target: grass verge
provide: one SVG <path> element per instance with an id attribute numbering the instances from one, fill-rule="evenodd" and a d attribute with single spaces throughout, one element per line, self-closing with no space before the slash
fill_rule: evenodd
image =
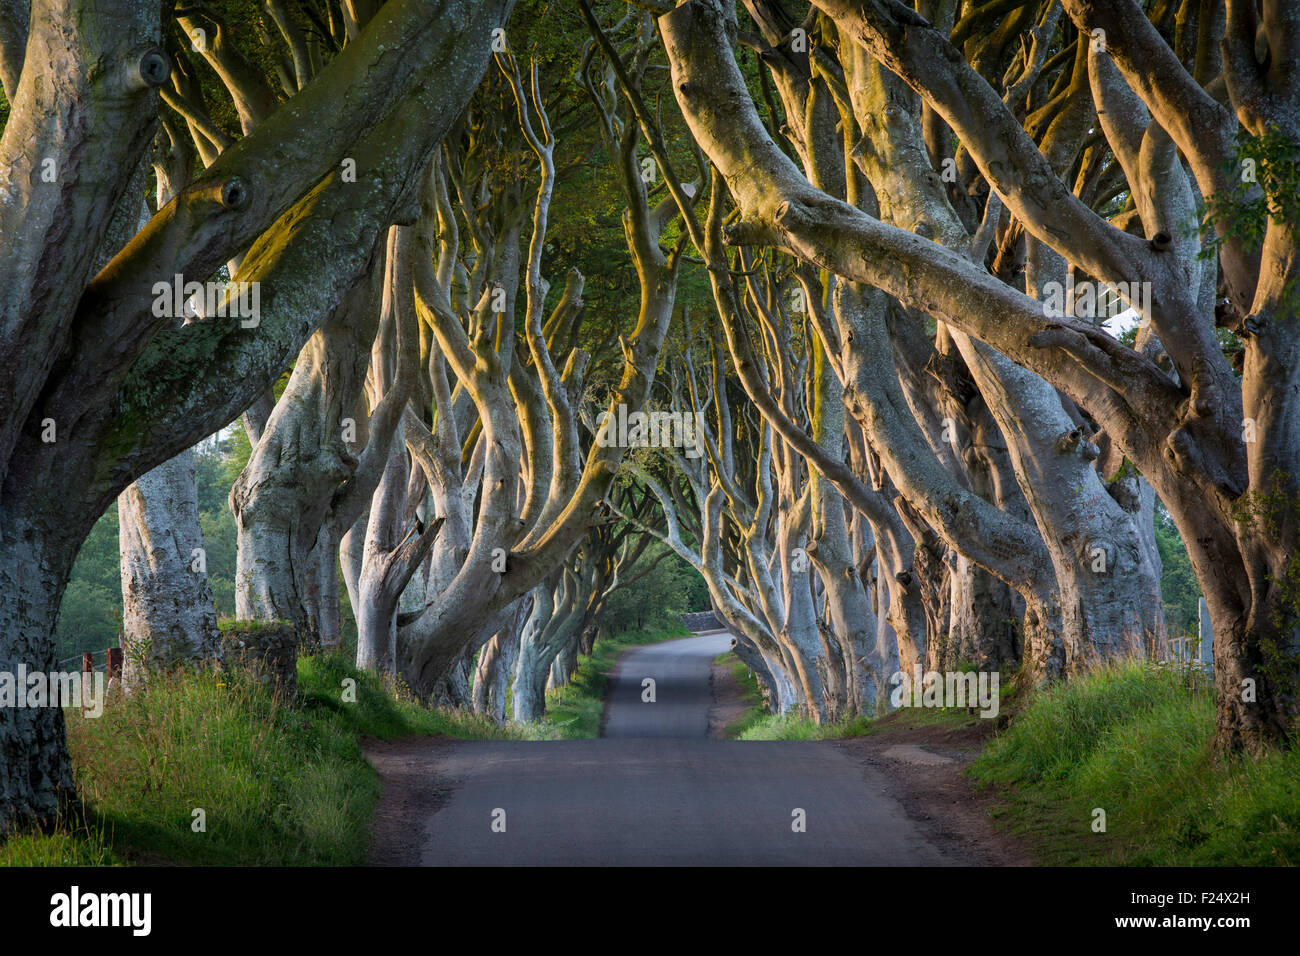
<path id="1" fill-rule="evenodd" d="M 607 673 L 617 655 L 627 647 L 688 635 L 684 630 L 634 633 L 599 642 L 592 656 L 583 658 L 571 684 L 548 695 L 548 718 L 533 725 L 499 724 L 470 712 L 422 707 L 403 688 L 356 669 L 341 655 L 319 655 L 298 660 L 299 707 L 284 707 L 246 672 L 182 673 L 156 678 L 127 702 L 111 702 L 96 720 L 67 711 L 67 732 L 77 788 L 86 809 L 84 823 L 51 833 L 20 833 L 0 844 L 0 865 L 355 865 L 365 863 L 369 825 L 380 790 L 377 776 L 362 754 L 361 739 L 421 735 L 473 739 L 569 739 L 598 736 Z"/>
<path id="2" fill-rule="evenodd" d="M 858 716 L 842 721 L 823 724 L 817 724 L 806 717 L 790 713 L 779 715 L 764 713 L 737 731 L 736 739 L 749 741 L 764 740 L 823 740 L 859 736 L 869 731 L 872 719 L 866 716 Z"/>
<path id="3" fill-rule="evenodd" d="M 725 739 L 740 739 L 742 734 L 770 715 L 764 702 L 759 684 L 749 667 L 731 651 L 727 651 L 715 657 L 713 664 L 728 667 L 737 683 L 741 687 L 747 708 L 737 719 L 727 724 L 722 733 Z"/>
<path id="4" fill-rule="evenodd" d="M 609 670 L 619 655 L 630 647 L 687 637 L 691 633 L 683 627 L 672 629 L 628 632 L 613 638 L 597 641 L 590 656 L 580 656 L 577 669 L 567 685 L 547 692 L 547 715 L 543 723 L 553 730 L 553 735 L 561 739 L 593 739 L 599 737 Z"/>
<path id="5" fill-rule="evenodd" d="M 729 666 L 735 679 L 742 689 L 749 707 L 740 717 L 727 725 L 723 732 L 724 738 L 750 741 L 759 740 L 818 740 L 857 736 L 867 732 L 871 722 L 870 717 L 857 717 L 835 723 L 818 725 L 806 717 L 790 713 L 775 716 L 766 709 L 757 680 L 744 662 L 728 650 L 713 660 L 715 664 Z"/>
<path id="6" fill-rule="evenodd" d="M 1008 727 L 990 743 L 968 771 L 979 784 L 996 787 L 1002 808 L 997 815 L 1008 829 L 1028 839 L 1044 863 L 1060 865 L 1300 865 L 1300 748 L 1263 757 L 1214 757 L 1210 745 L 1215 726 L 1213 695 L 1200 674 L 1139 664 L 1110 667 L 1038 694 Z M 1105 832 L 1094 831 L 1102 819 L 1097 811 L 1104 811 Z"/>
<path id="7" fill-rule="evenodd" d="M 323 655 L 299 660 L 300 707 L 285 708 L 245 672 L 177 674 L 156 679 L 126 702 L 111 703 L 97 720 L 67 712 L 68 739 L 77 787 L 87 811 L 83 825 L 50 834 L 22 833 L 0 845 L 0 865 L 95 865 L 173 863 L 208 865 L 343 865 L 364 863 L 369 822 L 380 790 L 376 774 L 361 754 L 362 736 L 387 738 L 415 734 L 476 738 L 528 739 L 534 731 L 513 725 L 499 726 L 473 714 L 424 708 L 373 675 L 358 671 L 341 657 Z"/>

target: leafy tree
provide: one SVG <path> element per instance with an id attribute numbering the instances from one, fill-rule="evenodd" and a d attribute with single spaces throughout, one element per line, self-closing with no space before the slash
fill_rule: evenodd
<path id="1" fill-rule="evenodd" d="M 97 652 L 118 644 L 118 631 L 122 615 L 122 603 L 119 573 L 117 509 L 114 503 L 95 524 L 77 556 L 70 581 L 61 605 L 56 631 L 60 659 L 87 651 Z"/>
<path id="2" fill-rule="evenodd" d="M 1198 603 L 1201 593 L 1183 543 L 1171 518 L 1162 507 L 1158 507 L 1154 525 L 1155 537 L 1163 567 L 1161 585 L 1164 610 L 1168 627 L 1173 636 L 1196 635 L 1198 628 Z"/>
<path id="3" fill-rule="evenodd" d="M 657 561 L 652 570 L 637 579 L 632 587 L 616 588 L 607 599 L 602 616 L 602 623 L 611 632 L 662 628 L 675 624 L 682 613 L 705 610 L 710 607 L 706 585 L 700 575 L 683 560 L 670 552 L 666 545 L 655 542 L 627 572 L 629 576 L 638 574 L 646 565 Z"/>

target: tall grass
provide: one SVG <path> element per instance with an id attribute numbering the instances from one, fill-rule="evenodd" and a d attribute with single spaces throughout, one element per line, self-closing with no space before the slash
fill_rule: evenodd
<path id="1" fill-rule="evenodd" d="M 1047 862 L 1164 865 L 1300 865 L 1300 749 L 1260 757 L 1216 757 L 1210 748 L 1215 726 L 1213 697 L 1202 676 L 1185 670 L 1134 663 L 1114 666 L 1041 692 L 985 750 L 969 771 L 979 783 L 1004 786 L 1005 818 L 1012 828 L 1036 840 Z M 1105 810 L 1106 832 L 1093 832 L 1096 809 Z"/>
<path id="2" fill-rule="evenodd" d="M 871 717 L 857 716 L 841 721 L 818 724 L 806 716 L 790 713 L 776 715 L 763 713 L 737 733 L 736 739 L 748 741 L 767 740 L 824 740 L 858 736 L 867 732 L 871 724 Z"/>
<path id="3" fill-rule="evenodd" d="M 100 718 L 90 719 L 68 710 L 68 738 L 78 792 L 88 809 L 83 827 L 50 834 L 22 834 L 0 845 L 0 864 L 25 865 L 143 863 L 278 865 L 361 864 L 366 856 L 369 823 L 380 789 L 377 776 L 363 756 L 360 742 L 365 735 L 388 738 L 416 734 L 482 739 L 531 739 L 537 731 L 461 712 L 423 708 L 400 687 L 358 670 L 339 656 L 316 656 L 299 660 L 300 706 L 287 708 L 251 677 L 237 670 L 225 674 L 181 673 L 156 678 L 128 700 L 111 701 Z"/>
<path id="4" fill-rule="evenodd" d="M 21 833 L 0 844 L 0 865 L 101 865 L 153 863 L 269 865 L 345 865 L 365 862 L 369 825 L 380 790 L 378 777 L 362 755 L 363 737 L 393 738 L 409 735 L 518 740 L 590 737 L 598 736 L 607 672 L 620 651 L 630 646 L 686 635 L 682 631 L 639 632 L 600 642 L 591 657 L 583 658 L 571 684 L 549 695 L 549 715 L 535 724 L 498 723 L 464 710 L 428 708 L 418 703 L 403 684 L 360 671 L 338 654 L 298 659 L 299 706 L 287 708 L 252 677 L 236 669 L 226 673 L 180 673 L 157 677 L 128 700 L 111 700 L 100 718 L 88 719 L 72 709 L 65 713 L 77 789 L 87 811 L 83 823 L 52 833 Z"/>
<path id="5" fill-rule="evenodd" d="M 870 716 L 859 715 L 841 720 L 819 724 L 806 715 L 793 712 L 771 714 L 762 702 L 761 691 L 745 665 L 737 660 L 739 666 L 733 671 L 741 682 L 751 705 L 748 711 L 724 730 L 724 737 L 745 741 L 800 740 L 826 740 L 860 736 L 870 731 L 873 721 Z"/>
<path id="6" fill-rule="evenodd" d="M 305 711 L 330 714 L 342 719 L 359 734 L 385 738 L 414 734 L 454 737 L 458 739 L 490 739 L 517 740 L 538 739 L 538 730 L 512 722 L 499 725 L 487 716 L 455 708 L 430 708 L 419 703 L 407 687 L 399 681 L 381 680 L 374 675 L 359 671 L 346 659 L 338 655 L 321 655 L 300 659 L 298 669 L 302 707 Z M 344 680 L 357 679 L 355 704 L 344 702 L 342 692 Z"/>
<path id="7" fill-rule="evenodd" d="M 868 732 L 873 720 L 865 715 L 819 725 L 806 716 L 795 713 L 773 714 L 766 709 L 757 680 L 744 662 L 729 650 L 716 657 L 713 663 L 730 667 L 749 707 L 738 719 L 727 725 L 723 732 L 724 738 L 748 741 L 781 740 L 823 740 L 857 736 Z"/>

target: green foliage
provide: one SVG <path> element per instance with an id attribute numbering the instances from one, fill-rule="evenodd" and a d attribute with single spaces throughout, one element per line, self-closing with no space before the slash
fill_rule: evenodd
<path id="1" fill-rule="evenodd" d="M 230 36 L 236 37 L 239 51 L 260 69 L 270 88 L 283 100 L 284 93 L 275 68 L 277 61 L 287 50 L 280 32 L 262 4 L 251 3 L 246 0 L 207 0 L 203 7 L 223 20 Z M 228 91 L 202 55 L 192 50 L 192 40 L 182 35 L 178 24 L 175 35 L 183 41 L 180 46 L 169 46 L 169 55 L 184 57 L 190 71 L 198 77 L 203 101 L 212 119 L 232 138 L 238 138 L 241 129 L 236 109 Z M 297 16 L 300 28 L 314 29 L 306 19 Z M 291 17 L 297 4 L 287 4 Z M 215 38 L 210 33 L 206 40 L 211 44 Z"/>
<path id="2" fill-rule="evenodd" d="M 233 479 L 226 466 L 230 454 L 228 449 L 224 454 L 219 443 L 206 441 L 195 448 L 196 481 L 198 496 L 198 510 L 202 513 L 214 513 L 228 510 L 228 496 Z M 231 439 L 224 443 L 227 450 L 231 445 Z M 248 446 L 246 437 L 243 445 Z M 243 429 L 237 429 L 241 434 Z"/>
<path id="3" fill-rule="evenodd" d="M 1161 592 L 1166 624 L 1170 636 L 1192 636 L 1198 632 L 1200 590 L 1184 545 L 1167 511 L 1157 504 L 1154 523 L 1154 535 L 1162 565 Z"/>
<path id="4" fill-rule="evenodd" d="M 235 612 L 235 579 L 237 548 L 237 533 L 233 517 L 227 509 L 216 511 L 201 511 L 199 517 L 207 558 L 208 577 L 218 617 L 233 617 Z"/>
<path id="5" fill-rule="evenodd" d="M 1234 157 L 1224 165 L 1232 188 L 1211 195 L 1205 204 L 1203 223 L 1206 227 L 1218 227 L 1220 235 L 1210 240 L 1200 255 L 1207 258 L 1216 254 L 1218 246 L 1229 239 L 1239 239 L 1248 250 L 1261 246 L 1270 221 L 1293 226 L 1300 223 L 1300 144 L 1272 126 L 1263 135 L 1240 142 Z"/>
<path id="6" fill-rule="evenodd" d="M 1244 360 L 1244 342 L 1237 334 L 1227 329 L 1215 327 L 1215 333 L 1221 350 L 1234 368 L 1239 368 Z M 1236 373 L 1239 382 L 1241 373 Z"/>
<path id="7" fill-rule="evenodd" d="M 99 652 L 118 645 L 123 610 L 120 576 L 119 524 L 117 507 L 114 503 L 96 523 L 78 554 L 62 603 L 56 630 L 59 660 L 87 652 Z M 231 485 L 247 462 L 249 446 L 242 427 L 231 428 L 220 445 L 206 441 L 197 447 L 195 457 L 200 525 L 206 554 L 208 577 L 218 617 L 233 617 L 235 612 L 236 528 L 227 501 Z M 344 618 L 351 625 L 350 612 Z"/>
<path id="8" fill-rule="evenodd" d="M 707 588 L 701 576 L 687 563 L 675 554 L 660 555 L 669 548 L 657 541 L 648 547 L 634 566 L 623 574 L 628 579 L 659 557 L 659 562 L 650 572 L 632 582 L 630 586 L 616 588 L 607 599 L 601 615 L 601 623 L 610 632 L 666 630 L 678 625 L 680 614 L 709 608 Z"/>
<path id="9" fill-rule="evenodd" d="M 616 169 L 618 158 L 604 140 L 596 110 L 585 90 L 572 79 L 581 67 L 589 33 L 575 6 L 555 0 L 521 0 L 513 11 L 506 35 L 525 80 L 531 60 L 536 59 L 546 109 L 557 134 L 557 171 L 541 270 L 552 281 L 546 309 L 550 310 L 563 292 L 563 275 L 574 266 L 585 276 L 584 312 L 576 342 L 560 345 L 559 352 L 574 344 L 589 350 L 593 356 L 588 379 L 603 405 L 606 390 L 617 383 L 623 369 L 616 336 L 629 334 L 636 322 L 639 287 L 635 266 L 626 246 L 622 222 L 629 204 Z M 652 64 L 641 93 L 659 120 L 672 166 L 683 182 L 699 182 L 700 173 L 685 123 L 672 96 L 663 50 L 655 44 L 649 53 Z M 537 163 L 516 130 L 508 127 L 488 170 L 506 187 L 531 193 L 537 182 Z M 684 264 L 675 298 L 680 308 L 696 315 L 711 315 L 714 309 L 707 273 L 697 264 Z M 607 27 L 626 64 L 630 62 L 638 17 L 626 18 L 627 7 L 611 0 L 597 0 L 591 4 L 597 19 Z M 512 94 L 493 63 L 470 108 L 484 115 L 511 115 L 515 110 Z M 652 207 L 667 197 L 666 180 L 655 163 L 637 168 L 648 171 L 647 189 Z M 673 322 L 664 358 L 679 352 L 684 340 L 684 323 Z M 674 248 L 683 232 L 680 222 L 670 225 L 661 238 L 661 247 Z M 638 165 L 652 157 L 643 139 L 635 151 Z M 603 61 L 598 53 L 593 60 L 598 68 Z M 525 226 L 525 244 L 532 224 Z M 687 253 L 696 254 L 687 240 Z M 520 296 L 519 318 L 524 307 Z"/>
<path id="10" fill-rule="evenodd" d="M 1212 690 L 1199 672 L 1136 663 L 1104 669 L 1040 693 L 976 761 L 970 772 L 978 782 L 1004 787 L 1006 823 L 1037 841 L 1047 863 L 1164 865 L 1294 865 L 1300 862 L 1300 748 L 1260 758 L 1212 756 L 1211 747 L 1215 724 Z M 1106 810 L 1106 833 L 1092 833 L 1093 808 Z"/>
<path id="11" fill-rule="evenodd" d="M 118 623 L 121 619 L 122 603 L 120 587 L 109 590 L 99 585 L 81 582 L 75 587 L 70 586 L 62 601 L 58 625 L 59 659 L 64 660 L 87 652 L 98 653 L 107 648 L 118 646 Z"/>
<path id="12" fill-rule="evenodd" d="M 78 554 L 69 583 L 62 600 L 55 633 L 58 648 L 57 655 L 60 661 L 86 652 L 102 652 L 105 648 L 117 646 L 123 606 L 121 593 L 117 506 L 113 504 L 95 524 Z"/>
<path id="13" fill-rule="evenodd" d="M 246 432 L 242 426 L 237 425 L 229 430 L 221 463 L 221 484 L 225 489 L 227 495 L 246 466 L 251 456 L 252 449 Z"/>

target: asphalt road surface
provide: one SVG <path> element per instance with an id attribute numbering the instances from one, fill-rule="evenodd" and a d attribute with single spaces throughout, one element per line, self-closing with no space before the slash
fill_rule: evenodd
<path id="1" fill-rule="evenodd" d="M 726 631 L 636 648 L 624 654 L 611 670 L 602 738 L 706 738 L 708 730 L 708 712 L 713 701 L 709 680 L 710 662 L 729 649 L 730 637 Z M 644 686 L 646 679 L 654 681 L 654 703 L 643 701 L 651 688 Z"/>
<path id="2" fill-rule="evenodd" d="M 683 639 L 629 650 L 612 670 L 603 739 L 584 741 L 524 742 L 434 741 L 415 744 L 420 749 L 377 759 L 386 787 L 405 791 L 405 800 L 385 794 L 371 859 L 377 864 L 472 865 L 938 865 L 971 863 L 970 857 L 926 834 L 884 790 L 884 776 L 833 742 L 739 742 L 707 739 L 710 661 L 729 646 L 724 634 Z M 646 677 L 654 680 L 654 702 L 646 701 Z"/>

